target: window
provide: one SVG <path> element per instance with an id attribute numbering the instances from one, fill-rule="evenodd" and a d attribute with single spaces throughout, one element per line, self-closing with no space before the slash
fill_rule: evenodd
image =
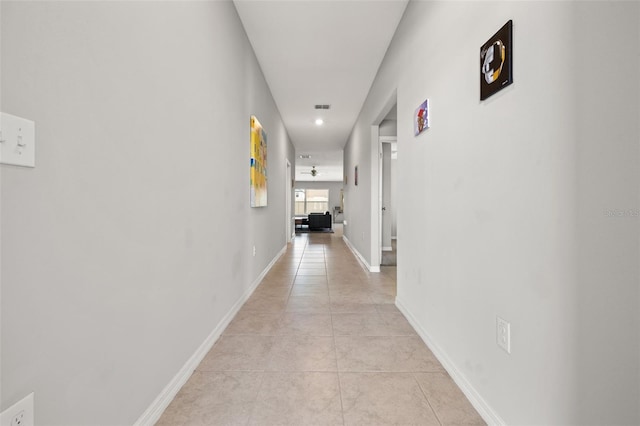
<path id="1" fill-rule="evenodd" d="M 303 216 L 313 212 L 316 213 L 323 213 L 329 210 L 329 189 L 295 189 L 295 216 Z"/>

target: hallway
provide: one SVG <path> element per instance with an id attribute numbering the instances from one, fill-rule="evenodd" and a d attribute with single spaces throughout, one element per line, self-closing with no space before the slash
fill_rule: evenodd
<path id="1" fill-rule="evenodd" d="M 384 268 L 378 275 L 365 272 L 343 241 L 341 228 L 334 234 L 306 234 L 297 236 L 234 319 L 162 416 L 157 425 L 196 425 L 261 424 L 320 425 L 386 424 L 457 425 L 485 424 L 394 304 L 396 291 L 395 268 Z"/>

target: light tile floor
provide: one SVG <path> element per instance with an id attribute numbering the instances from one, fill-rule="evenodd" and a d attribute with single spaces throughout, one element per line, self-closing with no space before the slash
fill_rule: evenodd
<path id="1" fill-rule="evenodd" d="M 276 263 L 166 410 L 157 425 L 473 425 L 485 424 L 477 413 L 437 360 L 394 305 L 396 290 L 395 267 L 385 268 L 378 274 L 371 274 L 364 271 L 342 240 L 340 233 L 332 234 L 303 234 L 296 237 L 284 256 Z"/>

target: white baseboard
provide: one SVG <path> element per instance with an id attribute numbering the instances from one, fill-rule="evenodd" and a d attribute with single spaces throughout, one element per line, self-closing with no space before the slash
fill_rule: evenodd
<path id="1" fill-rule="evenodd" d="M 286 252 L 287 246 L 282 249 L 263 271 L 252 283 L 250 287 L 232 307 L 200 346 L 158 396 L 136 422 L 133 426 L 153 426 L 160 418 L 163 413 L 172 401 L 178 392 L 191 376 L 204 357 L 210 350 L 240 309 L 259 285 L 262 280 L 280 257 Z"/>
<path id="2" fill-rule="evenodd" d="M 387 247 L 388 246 L 383 246 L 382 249 L 382 251 L 393 251 L 393 248 L 389 246 Z"/>
<path id="3" fill-rule="evenodd" d="M 447 355 L 435 342 L 430 336 L 419 324 L 415 318 L 398 297 L 396 299 L 396 305 L 442 365 L 470 402 L 485 422 L 490 425 L 507 425 L 491 406 L 487 403 L 455 365 Z"/>
<path id="4" fill-rule="evenodd" d="M 364 269 L 369 272 L 380 272 L 380 266 L 375 267 L 371 266 L 361 254 L 350 242 L 347 237 L 343 235 L 343 239 L 348 248 L 349 248 L 359 261 Z"/>

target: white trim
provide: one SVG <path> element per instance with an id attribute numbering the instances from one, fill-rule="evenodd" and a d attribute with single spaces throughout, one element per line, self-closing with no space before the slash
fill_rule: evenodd
<path id="1" fill-rule="evenodd" d="M 391 239 L 393 240 L 397 240 L 397 236 L 392 236 Z"/>
<path id="2" fill-rule="evenodd" d="M 234 317 L 258 286 L 264 277 L 282 255 L 286 252 L 287 246 L 285 245 L 258 277 L 252 283 L 250 287 L 232 307 L 205 340 L 173 378 L 134 424 L 134 426 L 151 426 L 155 424 L 172 401 L 178 392 L 187 381 L 205 356 L 210 350 Z"/>
<path id="3" fill-rule="evenodd" d="M 439 361 L 479 414 L 488 425 L 506 425 L 506 423 L 475 389 L 453 362 L 447 355 L 443 349 L 439 347 L 433 338 L 420 326 L 418 322 L 402 302 L 399 297 L 396 297 L 395 305 L 403 314 L 414 329 Z"/>
<path id="4" fill-rule="evenodd" d="M 370 214 L 371 226 L 370 254 L 371 262 L 374 266 L 368 268 L 373 272 L 380 272 L 382 241 L 382 150 L 381 146 L 383 140 L 390 142 L 392 137 L 380 136 L 379 127 L 394 106 L 397 105 L 397 87 L 390 94 L 371 126 L 371 142 L 370 140 L 371 154 L 370 158 L 371 164 L 371 197 L 370 202 L 371 210 Z"/>
<path id="5" fill-rule="evenodd" d="M 382 235 L 381 209 L 382 207 L 382 173 L 381 175 L 382 159 L 381 144 L 379 141 L 379 123 L 371 126 L 371 154 L 370 158 L 371 164 L 371 200 L 370 221 L 371 225 L 370 230 L 370 257 L 371 265 L 379 269 L 381 257 Z"/>
<path id="6" fill-rule="evenodd" d="M 349 248 L 359 261 L 361 265 L 365 271 L 372 272 L 380 272 L 380 266 L 375 267 L 371 266 L 361 254 L 350 242 L 347 237 L 343 235 L 343 239 L 348 248 Z"/>
<path id="7" fill-rule="evenodd" d="M 393 251 L 393 248 L 390 246 L 383 246 L 382 249 L 382 251 Z"/>
<path id="8" fill-rule="evenodd" d="M 292 190 L 293 192 L 292 184 L 293 172 L 290 161 L 285 157 L 285 202 L 285 222 L 286 220 L 285 229 L 285 243 L 289 243 L 291 241 L 291 237 L 289 234 L 295 234 L 295 226 L 294 221 L 291 214 L 292 212 Z"/>

